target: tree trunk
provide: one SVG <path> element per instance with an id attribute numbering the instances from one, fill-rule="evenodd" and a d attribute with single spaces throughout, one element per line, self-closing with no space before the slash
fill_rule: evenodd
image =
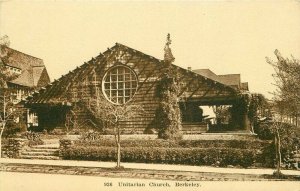
<path id="1" fill-rule="evenodd" d="M 4 130 L 5 124 L 4 122 L 3 122 L 0 133 L 0 158 L 2 158 L 2 135 Z"/>
<path id="2" fill-rule="evenodd" d="M 120 168 L 121 164 L 120 166 L 121 160 L 121 151 L 120 136 L 120 130 L 118 122 L 117 125 L 117 134 L 116 138 L 117 150 L 117 168 Z"/>
<path id="3" fill-rule="evenodd" d="M 119 142 L 117 145 L 117 167 L 119 168 L 120 167 L 121 159 L 121 147 Z"/>
<path id="4" fill-rule="evenodd" d="M 1 130 L 0 143 L 0 158 L 2 158 L 2 130 Z"/>
<path id="5" fill-rule="evenodd" d="M 280 149 L 281 147 L 280 138 L 278 129 L 276 129 L 275 142 L 276 156 L 276 160 L 277 164 L 276 167 L 277 175 L 280 175 L 281 173 L 280 169 L 281 167 L 281 149 Z"/>

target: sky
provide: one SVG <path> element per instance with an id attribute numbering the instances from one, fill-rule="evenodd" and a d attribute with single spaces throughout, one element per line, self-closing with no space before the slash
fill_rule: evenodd
<path id="1" fill-rule="evenodd" d="M 20 1 L 0 0 L 0 36 L 8 35 L 11 43 L 10 47 L 30 55 L 43 59 L 51 79 L 56 79 L 84 63 L 118 42 L 163 60 L 164 47 L 167 34 L 170 33 L 172 41 L 171 47 L 175 60 L 174 64 L 184 68 L 191 67 L 195 69 L 209 69 L 218 74 L 241 74 L 242 82 L 249 82 L 250 92 L 261 93 L 271 99 L 269 92 L 274 91 L 272 73 L 274 72 L 272 67 L 266 63 L 266 56 L 276 61 L 274 50 L 278 49 L 284 57 L 293 56 L 300 59 L 300 1 L 188 1 L 140 2 L 136 1 L 132 2 L 117 1 L 113 2 L 95 1 Z"/>

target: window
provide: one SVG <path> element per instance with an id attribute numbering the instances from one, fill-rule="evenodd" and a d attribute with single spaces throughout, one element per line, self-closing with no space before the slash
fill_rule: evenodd
<path id="1" fill-rule="evenodd" d="M 110 69 L 105 75 L 103 79 L 103 84 L 102 89 L 105 96 L 109 101 L 115 104 L 124 104 L 130 100 L 134 95 L 136 91 L 137 87 L 137 77 L 134 71 L 129 68 L 129 67 L 121 65 L 120 65 Z"/>

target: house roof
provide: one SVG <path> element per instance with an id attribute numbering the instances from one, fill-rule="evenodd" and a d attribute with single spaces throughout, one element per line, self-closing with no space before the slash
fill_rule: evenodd
<path id="1" fill-rule="evenodd" d="M 193 72 L 197 73 L 211 79 L 219 82 L 226 85 L 233 87 L 237 89 L 244 90 L 248 90 L 248 83 L 246 82 L 241 83 L 241 78 L 240 74 L 234 74 L 218 75 L 213 72 L 209 69 L 195 69 L 197 70 L 193 70 Z"/>
<path id="2" fill-rule="evenodd" d="M 241 85 L 240 74 L 228 74 L 224 75 L 218 75 L 220 81 L 225 84 L 232 86 L 239 86 Z"/>
<path id="3" fill-rule="evenodd" d="M 242 82 L 241 85 L 241 90 L 248 91 L 249 90 L 248 83 L 249 82 Z"/>
<path id="4" fill-rule="evenodd" d="M 218 75 L 217 75 L 209 69 L 197 69 L 192 71 L 194 72 L 201 75 L 216 81 L 219 81 L 219 79 Z"/>
<path id="5" fill-rule="evenodd" d="M 8 66 L 15 68 L 21 69 L 21 74 L 15 79 L 10 82 L 11 83 L 15 84 L 32 88 L 45 86 L 46 84 L 50 82 L 50 79 L 45 66 L 42 59 L 38 58 L 32 56 L 13 49 L 6 46 L 1 46 L 2 51 L 1 52 L 0 57 L 3 63 Z M 45 83 L 38 83 L 39 81 L 43 81 Z"/>
<path id="6" fill-rule="evenodd" d="M 143 81 L 148 83 L 152 83 L 151 78 L 152 75 L 156 75 L 159 76 L 161 71 L 160 68 L 164 65 L 164 61 L 151 56 L 139 51 L 126 46 L 119 43 L 115 43 L 117 44 L 111 48 L 108 48 L 105 52 L 101 53 L 96 57 L 76 68 L 60 78 L 49 84 L 31 96 L 27 99 L 27 103 L 40 103 L 38 104 L 47 103 L 54 103 L 52 104 L 62 103 L 68 100 L 61 95 L 68 93 L 68 88 L 76 81 L 81 81 L 94 69 L 92 68 L 98 67 L 99 71 L 103 70 L 100 63 L 112 63 L 116 61 L 121 57 L 128 57 L 126 64 L 130 64 L 132 60 L 140 60 L 134 64 L 133 62 L 133 67 L 140 67 L 140 73 L 143 73 L 144 77 Z M 205 76 L 180 67 L 173 64 L 171 66 L 182 74 L 182 80 L 186 82 L 186 87 L 188 90 L 188 86 L 192 84 L 197 85 L 198 82 L 203 82 L 209 85 L 209 88 L 213 93 L 218 91 L 220 92 L 216 95 L 220 97 L 225 94 L 229 95 L 236 95 L 237 91 L 236 89 L 231 87 L 216 80 L 209 78 Z M 206 92 L 201 98 L 205 97 L 207 94 Z M 130 55 L 126 55 L 127 52 Z"/>

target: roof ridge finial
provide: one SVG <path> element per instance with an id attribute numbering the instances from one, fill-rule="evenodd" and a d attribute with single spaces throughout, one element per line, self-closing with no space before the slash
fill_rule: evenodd
<path id="1" fill-rule="evenodd" d="M 170 38 L 170 34 L 168 33 L 167 37 L 167 41 L 165 46 L 164 49 L 164 61 L 167 62 L 171 63 L 174 62 L 175 59 L 172 53 L 170 46 L 171 42 L 172 42 Z"/>

